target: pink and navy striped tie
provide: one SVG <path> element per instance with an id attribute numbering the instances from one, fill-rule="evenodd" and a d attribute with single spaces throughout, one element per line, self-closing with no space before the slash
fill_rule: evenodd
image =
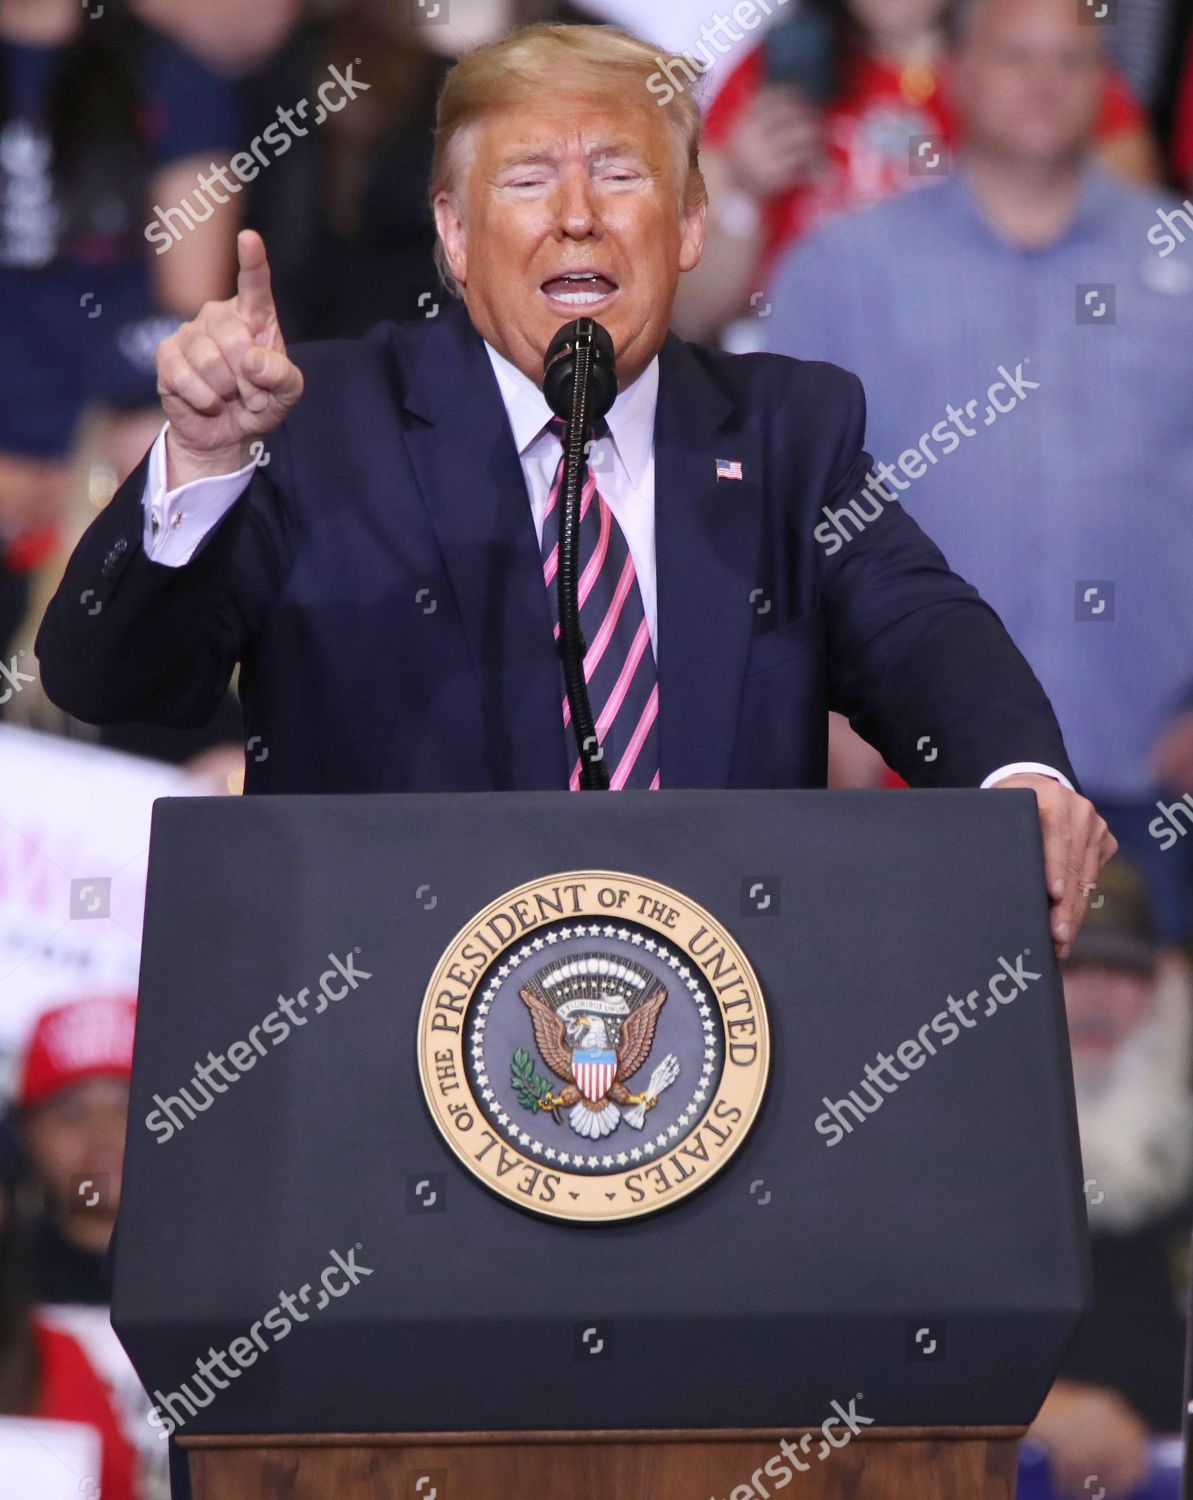
<path id="1" fill-rule="evenodd" d="M 591 466 L 586 466 L 581 506 L 579 588 L 580 624 L 586 647 L 584 667 L 596 728 L 604 753 L 611 790 L 659 788 L 658 715 L 658 677 L 645 613 L 633 562 L 626 540 L 605 499 L 599 494 Z M 557 585 L 559 532 L 564 459 L 561 453 L 545 511 L 542 544 L 544 578 L 550 595 L 556 640 L 560 634 Z M 563 721 L 573 745 L 570 710 L 565 693 L 562 700 Z M 577 755 L 570 777 L 570 789 L 580 789 L 580 763 Z M 567 424 L 555 417 L 549 428 L 562 443 Z"/>

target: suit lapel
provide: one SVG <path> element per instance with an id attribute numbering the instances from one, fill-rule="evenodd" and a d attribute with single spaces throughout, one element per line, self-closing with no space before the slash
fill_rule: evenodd
<path id="1" fill-rule="evenodd" d="M 412 463 L 443 555 L 478 681 L 493 785 L 500 789 L 564 788 L 571 750 L 560 716 L 561 679 L 539 549 L 519 459 L 489 357 L 463 309 L 451 308 L 429 332 L 409 381 L 405 405 L 418 419 L 406 434 Z M 728 781 L 741 683 L 754 615 L 753 590 L 759 566 L 761 491 L 755 453 L 745 449 L 727 397 L 691 350 L 672 334 L 660 354 L 660 383 L 655 429 L 655 488 L 660 698 L 660 756 L 663 787 L 723 787 Z M 744 480 L 717 481 L 717 458 L 744 460 Z"/>
<path id="2" fill-rule="evenodd" d="M 727 786 L 742 678 L 755 613 L 751 592 L 758 579 L 761 493 L 753 442 L 747 450 L 727 397 L 689 347 L 671 334 L 662 350 L 655 436 L 655 494 L 659 640 L 661 785 L 665 788 Z M 743 460 L 743 480 L 717 480 L 716 459 Z"/>
<path id="3" fill-rule="evenodd" d="M 407 391 L 406 406 L 420 421 L 409 425 L 408 442 L 413 466 L 443 555 L 468 643 L 483 705 L 486 756 L 496 789 L 566 788 L 568 767 L 561 703 L 562 685 L 540 555 L 524 478 L 502 399 L 483 343 L 462 309 L 452 308 L 428 334 Z"/>

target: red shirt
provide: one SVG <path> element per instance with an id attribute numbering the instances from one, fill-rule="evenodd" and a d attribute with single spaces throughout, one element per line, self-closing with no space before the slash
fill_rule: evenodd
<path id="1" fill-rule="evenodd" d="M 801 237 L 833 218 L 937 180 L 929 175 L 911 175 L 909 141 L 915 137 L 932 137 L 951 148 L 959 136 L 956 122 L 946 101 L 942 74 L 925 67 L 903 69 L 856 51 L 845 60 L 842 87 L 825 112 L 826 162 L 817 181 L 775 196 L 763 205 L 764 239 L 759 271 L 764 278 L 784 251 Z M 713 146 L 722 145 L 764 84 L 764 51 L 758 46 L 742 60 L 713 101 L 704 126 L 705 139 Z M 1123 78 L 1112 71 L 1108 74 L 1099 126 L 1100 140 L 1142 127 L 1144 115 Z"/>
<path id="2" fill-rule="evenodd" d="M 138 1500 L 132 1450 L 122 1433 L 105 1387 L 78 1343 L 68 1335 L 35 1321 L 34 1328 L 41 1371 L 40 1389 L 34 1408 L 27 1414 L 36 1418 L 86 1424 L 99 1432 L 102 1445 L 101 1500 Z"/>

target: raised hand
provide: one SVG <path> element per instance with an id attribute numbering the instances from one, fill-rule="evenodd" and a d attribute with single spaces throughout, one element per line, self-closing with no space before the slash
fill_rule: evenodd
<path id="1" fill-rule="evenodd" d="M 236 471 L 249 461 L 251 444 L 275 430 L 303 394 L 303 376 L 287 355 L 274 304 L 266 247 L 256 231 L 242 231 L 237 242 L 239 266 L 236 297 L 204 305 L 194 320 L 184 324 L 160 345 L 157 358 L 158 389 L 170 426 L 167 438 L 168 483 L 171 488 L 199 477 Z"/>

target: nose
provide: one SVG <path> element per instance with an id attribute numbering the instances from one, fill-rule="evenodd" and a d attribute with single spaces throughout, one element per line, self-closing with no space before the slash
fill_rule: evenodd
<path id="1" fill-rule="evenodd" d="M 1072 60 L 1066 56 L 1043 52 L 1031 54 L 1026 60 L 1023 71 L 1024 80 L 1031 86 L 1043 92 L 1053 91 L 1066 82 L 1075 70 Z"/>
<path id="2" fill-rule="evenodd" d="M 593 184 L 586 166 L 574 161 L 568 165 L 561 175 L 557 197 L 556 210 L 557 229 L 561 236 L 577 239 L 600 235 L 600 217 Z"/>

